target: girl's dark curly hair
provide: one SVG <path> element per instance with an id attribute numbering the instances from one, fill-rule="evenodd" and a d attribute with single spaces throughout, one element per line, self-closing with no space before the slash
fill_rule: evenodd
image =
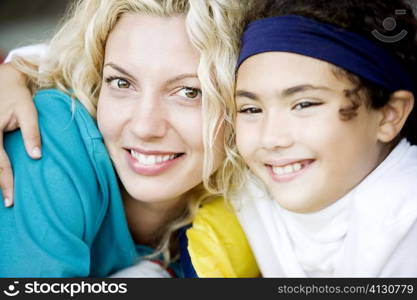
<path id="1" fill-rule="evenodd" d="M 415 87 L 417 87 L 417 20 L 412 8 L 405 0 L 371 0 L 367 1 L 359 0 L 266 0 L 260 1 L 254 0 L 247 14 L 247 23 L 262 18 L 292 14 L 302 16 L 343 28 L 347 30 L 366 37 L 395 57 L 412 78 Z M 358 92 L 362 91 L 366 96 L 367 104 L 373 108 L 381 108 L 389 101 L 390 93 L 382 88 L 360 77 L 334 66 L 333 70 L 336 76 L 343 76 L 351 81 L 354 85 L 353 89 L 345 92 L 352 101 L 353 105 L 349 108 L 343 108 L 340 112 L 343 118 L 348 119 L 356 115 L 356 109 L 360 105 Z M 417 133 L 412 131 L 412 124 L 417 124 L 417 117 L 416 108 L 414 108 L 401 132 L 401 136 L 405 137 L 413 144 L 417 144 Z M 405 30 L 408 34 L 398 41 L 389 43 L 376 38 L 372 32 L 376 30 L 387 37 L 396 35 L 401 31 Z M 396 27 L 391 31 L 386 29 L 383 22 L 392 17 L 396 22 Z M 406 13 L 398 14 L 399 10 Z"/>

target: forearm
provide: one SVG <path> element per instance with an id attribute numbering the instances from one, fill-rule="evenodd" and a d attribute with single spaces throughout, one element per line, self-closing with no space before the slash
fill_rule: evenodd
<path id="1" fill-rule="evenodd" d="M 32 100 L 32 95 L 35 85 L 30 84 L 29 77 L 11 63 L 0 64 L 0 187 L 1 193 L 5 202 L 5 206 L 10 207 L 13 203 L 13 186 L 13 175 L 8 156 L 3 147 L 3 132 L 12 131 L 20 127 L 25 143 L 26 150 L 30 157 L 37 159 L 41 157 L 41 144 L 37 121 L 37 113 Z M 37 71 L 33 65 L 25 64 L 28 73 L 36 73 Z M 15 50 L 14 55 L 21 54 L 20 50 Z M 7 59 L 10 60 L 13 56 L 12 52 Z"/>

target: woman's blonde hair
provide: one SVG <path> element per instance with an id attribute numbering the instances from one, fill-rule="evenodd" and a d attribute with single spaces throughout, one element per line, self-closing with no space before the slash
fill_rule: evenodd
<path id="1" fill-rule="evenodd" d="M 41 72 L 34 72 L 28 65 L 33 64 L 39 67 L 39 62 L 17 59 L 14 63 L 22 71 L 27 74 L 33 91 L 37 89 L 55 87 L 78 99 L 95 118 L 96 110 L 102 78 L 105 45 L 110 32 L 124 13 L 138 13 L 166 17 L 182 15 L 186 17 L 186 26 L 191 41 L 201 55 L 198 71 L 198 76 L 201 83 L 202 94 L 204 156 L 203 183 L 188 192 L 188 206 L 183 215 L 166 226 L 163 230 L 161 241 L 155 254 L 163 254 L 166 262 L 170 262 L 170 241 L 177 230 L 191 222 L 199 206 L 213 197 L 209 191 L 218 193 L 217 187 L 221 181 L 221 172 L 215 172 L 214 151 L 224 151 L 224 149 L 214 149 L 214 142 L 220 130 L 225 130 L 225 139 L 229 134 L 231 124 L 225 112 L 226 102 L 233 101 L 235 64 L 237 57 L 237 40 L 239 39 L 244 6 L 244 1 L 234 0 L 78 0 L 70 7 L 60 28 L 49 43 L 49 49 L 45 59 L 41 63 Z"/>

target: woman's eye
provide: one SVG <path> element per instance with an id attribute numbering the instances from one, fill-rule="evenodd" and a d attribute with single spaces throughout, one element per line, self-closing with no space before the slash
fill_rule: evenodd
<path id="1" fill-rule="evenodd" d="M 322 104 L 320 103 L 313 102 L 307 101 L 302 101 L 304 102 L 300 102 L 296 104 L 293 108 L 295 110 L 299 111 L 306 108 L 313 106 L 316 106 Z"/>
<path id="2" fill-rule="evenodd" d="M 110 84 L 111 87 L 121 89 L 127 89 L 131 87 L 131 85 L 128 80 L 121 78 L 117 78 L 111 77 L 106 79 L 106 82 Z"/>
<path id="3" fill-rule="evenodd" d="M 183 87 L 176 93 L 179 95 L 186 98 L 191 99 L 195 99 L 201 96 L 201 90 L 196 88 L 187 87 Z"/>
<path id="4" fill-rule="evenodd" d="M 252 114 L 261 113 L 262 111 L 261 109 L 253 106 L 248 106 L 250 107 L 243 107 L 239 109 L 238 113 L 247 114 Z"/>

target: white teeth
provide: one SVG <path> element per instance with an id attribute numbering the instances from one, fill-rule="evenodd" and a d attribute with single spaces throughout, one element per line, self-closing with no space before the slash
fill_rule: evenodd
<path id="1" fill-rule="evenodd" d="M 145 165 L 153 165 L 168 161 L 173 159 L 177 156 L 175 154 L 173 155 L 147 155 L 140 153 L 134 152 L 136 151 L 130 150 L 131 154 L 140 164 Z"/>
<path id="2" fill-rule="evenodd" d="M 284 167 L 284 173 L 287 174 L 294 172 L 294 170 L 292 166 L 290 165 L 288 165 Z"/>
<path id="3" fill-rule="evenodd" d="M 273 167 L 272 169 L 275 174 L 278 175 L 283 175 L 284 173 L 284 168 L 278 167 Z"/>
<path id="4" fill-rule="evenodd" d="M 294 171 L 296 171 L 300 170 L 302 166 L 301 165 L 300 163 L 296 163 L 292 165 L 294 166 L 293 167 Z"/>
<path id="5" fill-rule="evenodd" d="M 297 171 L 301 169 L 302 167 L 300 163 L 296 163 L 288 165 L 287 165 L 284 167 L 272 167 L 272 170 L 274 174 L 279 175 L 289 174 Z"/>
<path id="6" fill-rule="evenodd" d="M 156 164 L 156 156 L 154 155 L 148 155 L 144 156 L 146 157 L 146 164 L 148 165 L 152 165 Z"/>

